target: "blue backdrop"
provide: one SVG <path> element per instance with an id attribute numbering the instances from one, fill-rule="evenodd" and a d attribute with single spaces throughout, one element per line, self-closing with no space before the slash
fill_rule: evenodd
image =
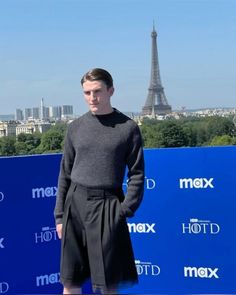
<path id="1" fill-rule="evenodd" d="M 179 294 L 201 293 L 214 294 L 236 293 L 235 269 L 236 265 L 236 237 L 235 233 L 236 215 L 236 192 L 235 188 L 236 178 L 236 147 L 214 147 L 210 148 L 145 149 L 146 172 L 144 201 L 134 217 L 128 220 L 128 224 L 134 248 L 137 269 L 139 276 L 139 284 L 131 289 L 127 289 L 121 292 L 132 294 L 158 293 Z M 60 243 L 56 235 L 53 214 L 61 154 L 35 156 L 0 158 L 0 294 L 31 293 L 62 293 L 62 287 L 59 282 L 59 265 Z M 89 284 L 83 292 L 89 292 Z M 126 186 L 124 179 L 124 191 Z"/>

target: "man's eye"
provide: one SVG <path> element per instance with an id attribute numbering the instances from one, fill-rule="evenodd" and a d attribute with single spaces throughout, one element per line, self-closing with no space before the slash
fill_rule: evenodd
<path id="1" fill-rule="evenodd" d="M 84 94 L 86 95 L 90 95 L 90 92 L 89 91 L 85 91 Z"/>

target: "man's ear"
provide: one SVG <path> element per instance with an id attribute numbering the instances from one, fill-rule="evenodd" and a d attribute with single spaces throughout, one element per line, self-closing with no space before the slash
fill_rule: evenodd
<path id="1" fill-rule="evenodd" d="M 115 90 L 113 86 L 109 88 L 109 93 L 111 97 L 113 95 Z"/>

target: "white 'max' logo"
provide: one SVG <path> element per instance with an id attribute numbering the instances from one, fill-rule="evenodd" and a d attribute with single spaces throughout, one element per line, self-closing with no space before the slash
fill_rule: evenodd
<path id="1" fill-rule="evenodd" d="M 218 273 L 217 275 L 218 268 L 213 268 L 215 269 L 204 267 L 198 267 L 200 268 L 194 267 L 184 267 L 184 275 L 185 277 L 206 278 L 214 278 L 219 279 Z"/>
<path id="2" fill-rule="evenodd" d="M 156 233 L 155 228 L 154 230 L 155 223 L 150 224 L 148 223 L 128 223 L 128 228 L 130 233 L 137 233 L 135 232 L 140 233 Z"/>
<path id="3" fill-rule="evenodd" d="M 57 187 L 48 187 L 44 188 L 43 187 L 39 188 L 33 188 L 32 191 L 32 198 L 40 198 L 56 196 L 57 192 Z"/>
<path id="4" fill-rule="evenodd" d="M 182 178 L 180 179 L 179 180 L 179 185 L 181 189 L 195 188 L 197 189 L 214 188 L 214 185 L 212 183 L 214 179 L 215 178 L 208 178 L 210 179 L 204 178 L 193 178 L 195 179 L 189 178 Z"/>
<path id="5" fill-rule="evenodd" d="M 58 283 L 60 278 L 60 273 L 54 273 L 47 275 L 48 274 L 44 275 L 38 276 L 36 278 L 36 285 L 38 286 L 42 286 L 52 284 Z"/>

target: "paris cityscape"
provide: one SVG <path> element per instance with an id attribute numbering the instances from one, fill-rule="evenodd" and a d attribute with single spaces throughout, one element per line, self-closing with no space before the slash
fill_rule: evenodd
<path id="1" fill-rule="evenodd" d="M 159 44 L 162 44 L 164 33 L 160 34 L 159 23 L 154 21 L 145 39 L 149 40 L 145 50 L 145 68 L 151 73 L 147 77 L 145 87 L 144 85 L 135 104 L 133 99 L 128 108 L 125 104 L 119 110 L 123 112 L 138 123 L 143 134 L 145 147 L 169 147 L 235 144 L 236 109 L 232 103 L 223 107 L 208 107 L 202 103 L 194 106 L 192 98 L 190 105 L 182 100 L 176 101 L 178 92 L 175 93 L 176 97 L 171 94 L 169 83 L 162 69 L 168 67 L 167 63 L 168 59 L 161 58 L 165 54 Z M 78 113 L 78 105 L 76 105 L 70 100 L 64 100 L 60 97 L 55 105 L 50 99 L 50 95 L 39 91 L 39 96 L 36 103 L 32 105 L 27 104 L 23 105 L 23 102 L 8 113 L 1 112 L 0 117 L 0 136 L 1 142 L 7 141 L 9 137 L 14 138 L 14 144 L 18 142 L 18 149 L 20 154 L 25 153 L 25 149 L 19 150 L 19 141 L 25 141 L 27 136 L 39 136 L 38 144 L 44 136 L 47 136 L 49 131 L 60 129 L 63 135 L 60 138 L 58 146 L 53 148 L 53 151 L 61 151 L 61 144 L 66 127 L 71 121 L 77 118 L 85 112 L 83 106 L 77 101 L 80 106 L 80 110 Z M 181 137 L 171 143 L 160 141 L 160 135 L 161 129 L 168 125 L 170 124 L 169 128 L 176 128 L 174 133 L 182 133 Z M 131 73 L 141 79 L 144 72 L 135 70 Z M 29 153 L 43 152 L 34 146 Z M 135 52 L 132 50 L 132 57 L 135 58 Z M 9 153 L 7 152 L 1 152 L 1 156 Z M 214 125 L 214 131 L 208 126 Z M 177 73 L 181 74 L 181 67 Z M 178 75 L 173 78 L 179 80 Z M 213 86 L 212 91 L 217 88 Z M 15 154 L 13 147 L 12 154 Z M 51 150 L 47 146 L 46 150 Z M 9 105 L 14 108 L 13 104 Z M 174 67 L 170 70 L 174 71 Z M 131 91 L 135 90 L 135 86 Z M 22 136 L 24 133 L 26 137 Z"/>
<path id="2" fill-rule="evenodd" d="M 161 78 L 158 58 L 157 39 L 157 33 L 154 26 L 151 35 L 151 72 L 150 83 L 146 100 L 142 109 L 139 113 L 128 113 L 126 114 L 136 121 L 141 125 L 144 118 L 163 120 L 172 118 L 177 119 L 185 117 L 196 117 L 219 116 L 225 117 L 230 116 L 236 117 L 236 108 L 226 108 L 224 109 L 220 108 L 193 110 L 187 110 L 184 108 L 178 111 L 173 111 L 171 105 L 168 103 L 161 80 Z M 58 121 L 70 122 L 77 117 L 74 114 L 72 105 L 52 106 L 45 106 L 44 98 L 41 98 L 40 107 L 25 108 L 24 110 L 20 109 L 15 109 L 15 115 L 0 116 L 1 121 L 0 122 L 0 137 L 7 136 L 16 136 L 22 133 L 33 133 L 37 131 L 41 133 L 45 132 L 50 129 L 51 125 Z"/>

